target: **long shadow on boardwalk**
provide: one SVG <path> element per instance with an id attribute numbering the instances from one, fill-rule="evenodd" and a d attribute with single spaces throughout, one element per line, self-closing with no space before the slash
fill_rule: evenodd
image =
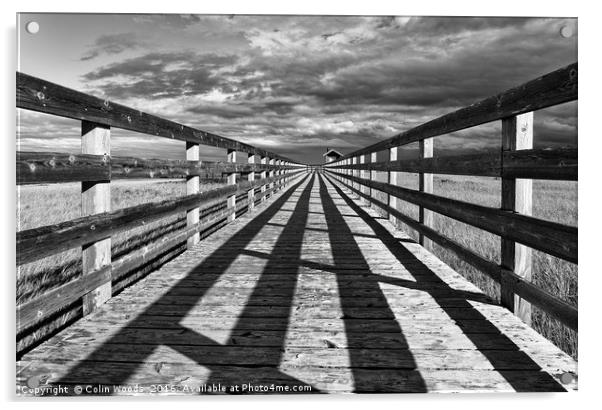
<path id="1" fill-rule="evenodd" d="M 260 277 L 232 332 L 233 336 L 252 329 L 253 323 L 245 323 L 248 318 L 269 317 L 272 334 L 272 339 L 269 347 L 253 346 L 240 346 L 232 342 L 221 345 L 212 339 L 175 324 L 184 319 L 260 231 L 304 182 L 308 178 L 304 178 L 280 197 L 263 212 L 250 221 L 200 264 L 192 269 L 186 277 L 180 280 L 160 298 L 74 367 L 57 383 L 68 384 L 91 380 L 91 374 L 100 374 L 95 369 L 99 362 L 116 361 L 120 365 L 112 367 L 110 375 L 101 376 L 105 384 L 125 384 L 158 348 L 167 346 L 194 362 L 210 370 L 210 376 L 206 384 L 218 383 L 229 385 L 247 383 L 303 386 L 307 384 L 278 370 L 284 350 L 284 344 L 297 277 L 296 273 L 291 275 L 289 280 L 284 280 L 278 290 L 288 302 L 275 308 L 262 302 L 262 297 L 269 293 L 273 283 L 266 274 Z M 300 261 L 303 231 L 308 215 L 309 199 L 314 177 L 312 177 L 302 192 L 286 225 L 279 236 L 264 271 L 278 270 L 278 264 L 285 259 L 288 265 Z M 146 320 L 149 316 L 166 315 L 164 328 L 158 329 L 163 338 L 152 342 L 136 337 L 137 329 L 148 327 Z M 155 367 L 154 380 L 152 372 L 144 381 L 150 384 L 159 380 L 162 371 L 186 377 L 185 367 L 167 363 Z M 173 303 L 181 294 L 181 289 L 194 289 L 194 297 L 186 299 L 186 303 Z M 278 247 L 280 242 L 286 242 L 287 246 Z M 125 351 L 119 347 L 128 342 Z M 200 279 L 204 284 L 203 288 L 198 287 Z M 314 387 L 311 392 L 320 392 Z M 173 343 L 174 338 L 180 342 Z"/>
<path id="2" fill-rule="evenodd" d="M 355 392 L 385 392 L 389 390 L 401 392 L 427 392 L 426 385 L 420 373 L 415 370 L 416 363 L 410 350 L 403 348 L 407 343 L 401 328 L 389 306 L 386 298 L 379 285 L 379 276 L 373 274 L 358 245 L 350 228 L 328 192 L 325 182 L 319 177 L 319 191 L 326 222 L 334 266 L 331 270 L 336 275 L 349 352 L 350 366 L 353 375 Z M 369 299 L 369 314 L 364 314 L 355 302 L 357 298 L 357 287 L 349 285 L 348 269 L 352 269 L 355 276 L 362 278 L 362 296 Z M 387 380 L 375 380 L 376 373 L 373 368 L 399 368 L 406 369 L 395 373 L 387 372 Z M 390 334 L 396 334 L 399 348 L 387 349 L 385 357 L 378 355 L 378 349 L 392 345 L 388 340 Z"/>
<path id="3" fill-rule="evenodd" d="M 466 299 L 462 292 L 458 292 L 451 287 L 401 244 L 399 239 L 394 237 L 389 231 L 357 204 L 328 176 L 329 182 L 338 194 L 345 202 L 374 232 L 387 248 L 412 275 L 420 275 L 424 283 L 423 290 L 430 293 L 434 300 L 449 317 L 458 324 L 479 321 L 480 325 L 479 333 L 489 334 L 489 338 L 486 342 L 475 333 L 464 332 L 468 338 L 482 354 L 516 391 L 567 391 L 550 375 L 542 370 L 540 366 L 517 346 L 493 324 Z M 340 234 L 351 235 L 336 205 L 324 187 L 322 194 L 325 212 L 330 218 L 329 231 Z M 420 279 L 415 282 L 401 279 L 382 277 L 378 280 L 402 287 L 421 288 Z M 452 293 L 456 292 L 460 297 L 452 307 L 445 303 L 439 294 L 444 289 Z M 492 343 L 508 347 L 504 350 L 494 350 L 490 348 Z M 535 377 L 526 378 L 524 370 L 533 375 L 533 371 L 539 371 Z M 437 293 L 432 292 L 432 284 L 439 284 Z M 468 311 L 471 321 L 465 321 Z M 338 250 L 332 249 L 335 256 Z"/>

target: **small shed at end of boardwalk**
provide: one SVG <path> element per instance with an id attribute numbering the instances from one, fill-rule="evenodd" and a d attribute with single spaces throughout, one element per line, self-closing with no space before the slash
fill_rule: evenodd
<path id="1" fill-rule="evenodd" d="M 327 148 L 325 154 L 322 155 L 325 157 L 325 163 L 328 163 L 336 160 L 342 157 L 343 155 L 339 152 L 333 149 Z"/>

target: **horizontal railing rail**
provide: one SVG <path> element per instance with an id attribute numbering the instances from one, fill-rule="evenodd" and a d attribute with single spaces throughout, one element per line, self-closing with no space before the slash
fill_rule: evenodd
<path id="1" fill-rule="evenodd" d="M 198 176 L 203 180 L 209 180 L 221 177 L 226 174 L 236 173 L 245 174 L 256 172 L 275 170 L 294 170 L 299 168 L 293 166 L 258 164 L 243 164 L 220 162 L 209 162 L 205 161 L 192 163 L 184 160 L 147 159 L 131 157 L 42 152 L 16 152 L 16 176 L 18 185 L 45 183 L 55 183 L 120 179 L 186 178 L 192 176 Z"/>
<path id="2" fill-rule="evenodd" d="M 355 151 L 321 167 L 328 176 L 370 204 L 382 209 L 392 220 L 401 222 L 418 232 L 420 243 L 429 248 L 432 241 L 456 254 L 460 258 L 500 284 L 500 302 L 528 323 L 531 324 L 531 304 L 535 305 L 573 330 L 578 329 L 577 308 L 531 283 L 532 248 L 573 263 L 578 263 L 578 227 L 532 217 L 532 179 L 578 181 L 578 153 L 576 148 L 533 148 L 533 111 L 577 100 L 578 71 L 575 63 L 514 88 L 423 124 L 372 145 Z M 433 174 L 496 177 L 501 179 L 501 204 L 499 208 L 474 204 L 433 194 Z M 501 151 L 438 157 L 433 156 L 433 138 L 497 120 L 502 122 L 501 143 Z M 496 235 L 501 238 L 501 263 L 494 263 L 434 229 L 433 212 Z M 416 142 L 420 144 L 420 159 L 398 159 L 399 147 Z M 419 189 L 412 189 L 399 186 L 401 173 L 418 173 Z M 397 209 L 397 200 L 405 201 L 418 207 L 418 219 L 412 218 Z M 376 181 L 378 171 L 386 173 L 388 182 Z M 388 160 L 376 161 L 381 150 L 388 154 Z M 376 198 L 374 192 L 381 192 L 386 198 L 385 202 Z"/>
<path id="3" fill-rule="evenodd" d="M 496 177 L 577 181 L 577 148 L 547 148 L 505 152 L 501 155 L 497 153 L 474 154 L 416 159 L 408 159 L 360 164 L 338 165 L 329 168 L 333 169 L 347 169 L 392 172 L 423 173 Z"/>

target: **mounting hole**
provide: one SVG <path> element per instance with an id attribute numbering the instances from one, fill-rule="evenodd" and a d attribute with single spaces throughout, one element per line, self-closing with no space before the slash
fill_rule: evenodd
<path id="1" fill-rule="evenodd" d="M 574 375 L 572 373 L 566 372 L 560 376 L 560 380 L 563 384 L 567 384 L 571 383 L 574 379 Z"/>
<path id="2" fill-rule="evenodd" d="M 565 38 L 569 38 L 572 37 L 573 33 L 573 28 L 569 26 L 562 26 L 560 30 L 560 35 Z"/>
<path id="3" fill-rule="evenodd" d="M 39 32 L 40 27 L 38 23 L 35 21 L 31 21 L 26 24 L 26 31 L 31 34 L 35 34 Z"/>

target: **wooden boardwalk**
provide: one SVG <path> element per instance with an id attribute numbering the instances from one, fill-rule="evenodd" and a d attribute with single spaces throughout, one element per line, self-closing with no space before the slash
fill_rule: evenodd
<path id="1" fill-rule="evenodd" d="M 112 385 L 129 385 L 135 394 L 141 390 L 173 394 L 198 393 L 217 384 L 277 392 L 287 389 L 291 392 L 441 392 L 560 391 L 577 389 L 576 383 L 561 384 L 561 375 L 567 372 L 577 373 L 576 362 L 461 276 L 369 208 L 360 206 L 359 201 L 336 181 L 315 172 L 301 178 L 274 196 L 273 200 L 234 221 L 112 299 L 97 310 L 25 355 L 18 364 L 18 384 L 25 385 L 34 377 L 50 384 L 94 386 L 102 394 L 119 394 Z"/>

